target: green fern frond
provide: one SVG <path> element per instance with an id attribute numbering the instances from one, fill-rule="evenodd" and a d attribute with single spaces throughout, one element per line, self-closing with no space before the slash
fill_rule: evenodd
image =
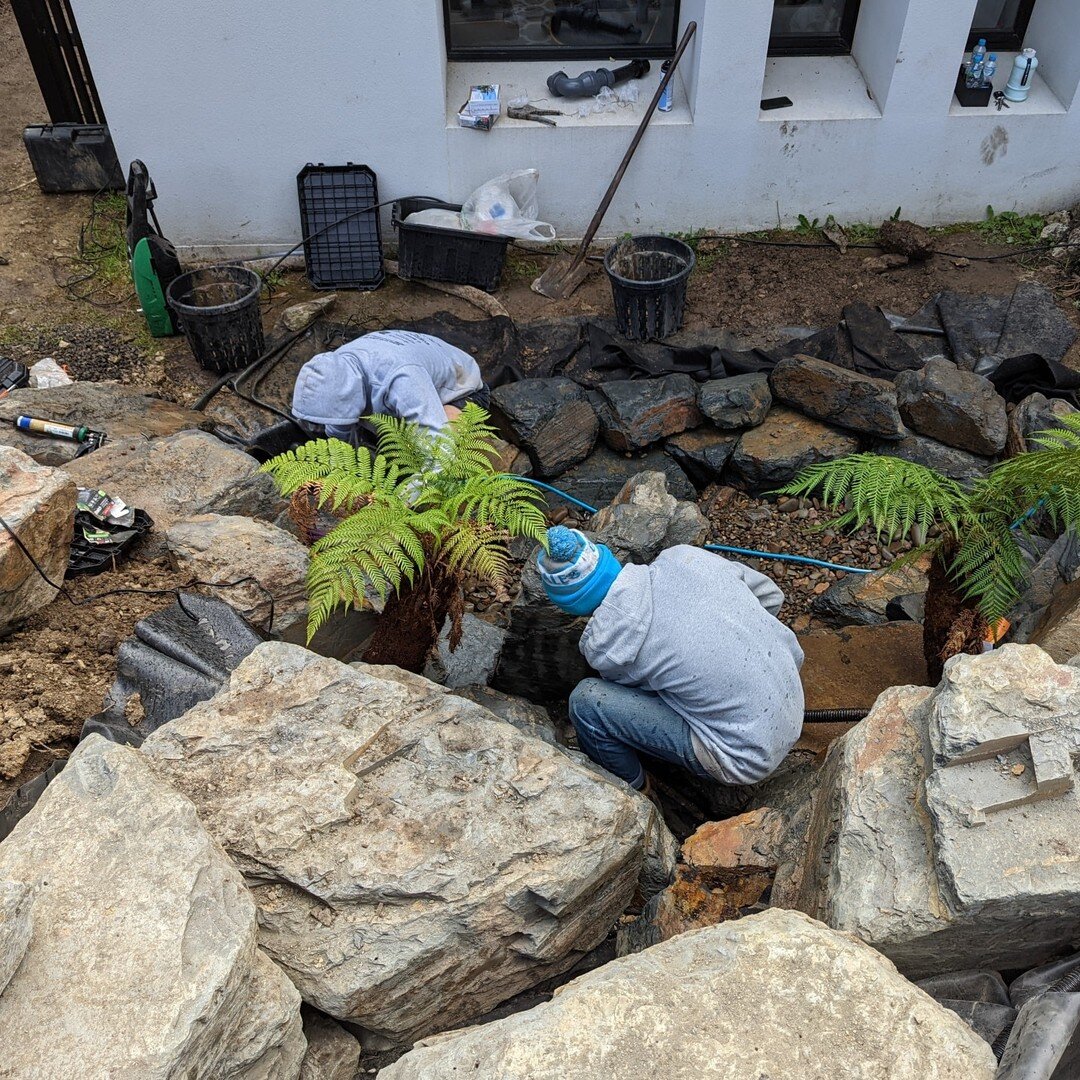
<path id="1" fill-rule="evenodd" d="M 1022 584 L 1027 576 L 1027 565 L 1015 533 L 1004 519 L 985 519 L 970 522 L 949 565 L 949 572 L 965 599 L 975 603 L 982 615 L 992 624 L 1008 615 L 1020 598 Z"/>
<path id="2" fill-rule="evenodd" d="M 374 426 L 377 435 L 379 456 L 396 465 L 402 475 L 408 477 L 422 473 L 430 467 L 435 444 L 438 438 L 436 434 L 414 423 L 395 417 L 380 415 L 373 415 L 364 418 Z"/>
<path id="3" fill-rule="evenodd" d="M 878 536 L 890 541 L 907 533 L 914 524 L 927 530 L 935 524 L 955 533 L 963 513 L 967 495 L 961 485 L 924 466 L 893 457 L 863 453 L 808 467 L 792 482 L 774 493 L 804 497 L 817 493 L 824 505 L 833 508 L 844 505 L 845 509 L 831 524 L 843 529 L 858 528 L 869 523 Z"/>

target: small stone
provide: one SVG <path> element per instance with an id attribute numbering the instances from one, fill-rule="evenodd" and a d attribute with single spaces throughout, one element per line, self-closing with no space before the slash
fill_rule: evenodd
<path id="1" fill-rule="evenodd" d="M 967 268 L 971 265 L 969 259 L 963 257 L 953 260 L 953 266 L 959 269 Z"/>
<path id="2" fill-rule="evenodd" d="M 790 514 L 794 513 L 800 509 L 800 499 L 789 497 L 777 503 L 776 508 L 779 513 Z"/>
<path id="3" fill-rule="evenodd" d="M 772 404 L 772 396 L 767 375 L 763 373 L 748 373 L 727 378 L 707 381 L 700 388 L 698 403 L 701 411 L 714 425 L 722 430 L 734 430 L 757 426 L 764 420 Z"/>
<path id="4" fill-rule="evenodd" d="M 321 297 L 287 307 L 282 314 L 281 321 L 284 327 L 290 331 L 300 331 L 312 323 L 322 315 L 333 305 L 337 298 L 336 292 Z"/>
<path id="5" fill-rule="evenodd" d="M 824 594 L 831 587 L 829 581 L 823 581 L 814 586 L 813 592 L 815 596 Z"/>
<path id="6" fill-rule="evenodd" d="M 1013 776 L 1018 777 L 1024 774 L 1026 767 L 1023 763 L 1018 763 L 1013 765 L 1010 771 Z"/>
<path id="7" fill-rule="evenodd" d="M 870 256 L 863 259 L 862 264 L 865 269 L 871 272 L 880 274 L 909 265 L 909 257 L 899 254 L 892 253 L 879 256 Z"/>

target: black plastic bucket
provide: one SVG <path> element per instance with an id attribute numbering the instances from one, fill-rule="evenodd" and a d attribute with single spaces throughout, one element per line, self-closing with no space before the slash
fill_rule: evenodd
<path id="1" fill-rule="evenodd" d="M 264 353 L 264 338 L 259 304 L 261 280 L 253 271 L 237 266 L 223 266 L 192 271 L 175 278 L 167 288 L 167 300 L 183 330 L 193 354 L 203 368 L 221 374 L 243 369 Z"/>
<path id="2" fill-rule="evenodd" d="M 624 239 L 610 248 L 605 257 L 604 263 L 612 288 L 617 328 L 628 338 L 634 340 L 660 340 L 678 331 L 682 323 L 688 278 L 695 264 L 695 254 L 688 245 L 671 237 L 646 235 Z"/>

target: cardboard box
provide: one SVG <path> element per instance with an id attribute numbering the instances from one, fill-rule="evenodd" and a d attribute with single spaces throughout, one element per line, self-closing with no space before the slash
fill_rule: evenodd
<path id="1" fill-rule="evenodd" d="M 484 131 L 490 131 L 498 119 L 498 115 L 482 116 L 472 116 L 467 113 L 465 105 L 458 115 L 458 122 L 461 127 Z"/>
<path id="2" fill-rule="evenodd" d="M 499 84 L 486 84 L 471 86 L 469 98 L 464 107 L 464 111 L 470 116 L 477 117 L 497 116 L 501 114 L 500 89 Z"/>

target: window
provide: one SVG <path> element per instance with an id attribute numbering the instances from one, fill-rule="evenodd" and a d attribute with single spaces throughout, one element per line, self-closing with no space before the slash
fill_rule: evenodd
<path id="1" fill-rule="evenodd" d="M 675 50 L 680 0 L 588 0 L 568 3 L 561 0 L 443 0 L 448 56 L 452 60 L 488 60 L 565 58 L 598 59 L 652 57 L 670 57 Z"/>
<path id="2" fill-rule="evenodd" d="M 775 0 L 768 55 L 845 55 L 850 53 L 858 17 L 860 0 Z"/>
<path id="3" fill-rule="evenodd" d="M 989 48 L 1007 51 L 1018 51 L 1022 45 L 1036 0 L 979 0 L 968 43 L 969 50 L 975 46 L 980 38 L 986 39 Z"/>

